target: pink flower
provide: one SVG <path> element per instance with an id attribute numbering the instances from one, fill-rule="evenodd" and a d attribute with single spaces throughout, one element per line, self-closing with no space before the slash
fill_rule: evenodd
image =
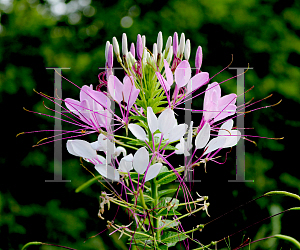
<path id="1" fill-rule="evenodd" d="M 133 77 L 124 76 L 123 83 L 115 76 L 110 76 L 108 82 L 108 90 L 113 99 L 119 104 L 121 104 L 125 105 L 126 102 L 126 106 L 129 110 L 135 102 L 139 94 L 140 90 L 136 88 L 134 82 Z"/>
<path id="2" fill-rule="evenodd" d="M 111 103 L 107 96 L 103 93 L 98 91 L 93 90 L 93 86 L 91 84 L 90 87 L 85 85 L 81 88 L 80 95 L 80 101 L 69 98 L 65 98 L 65 104 L 68 109 L 73 113 L 79 117 L 79 119 L 86 123 L 96 131 L 99 132 L 100 127 L 104 127 L 107 128 L 111 121 L 111 117 L 110 108 Z"/>
<path id="3" fill-rule="evenodd" d="M 231 94 L 221 97 L 221 89 L 218 83 L 214 81 L 214 83 L 208 85 L 207 90 L 205 93 L 204 100 L 204 107 L 203 118 L 204 122 L 208 122 L 211 124 L 223 119 L 236 113 L 236 106 L 235 104 L 237 96 L 236 94 Z"/>

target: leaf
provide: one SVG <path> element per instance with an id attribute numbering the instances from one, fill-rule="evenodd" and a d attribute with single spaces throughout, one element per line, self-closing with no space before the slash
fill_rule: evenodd
<path id="1" fill-rule="evenodd" d="M 159 198 L 163 196 L 171 193 L 174 193 L 178 190 L 176 189 L 167 189 L 165 190 L 159 191 L 158 194 Z"/>
<path id="2" fill-rule="evenodd" d="M 146 117 L 142 116 L 130 116 L 129 119 L 133 119 L 142 121 L 146 123 L 147 123 L 147 121 Z"/>
<path id="3" fill-rule="evenodd" d="M 138 173 L 136 172 L 130 172 L 130 177 L 133 179 L 138 179 Z M 140 183 L 144 177 L 144 174 L 140 174 Z"/>
<path id="4" fill-rule="evenodd" d="M 144 198 L 145 203 L 146 202 L 150 202 L 154 201 L 153 198 L 147 195 L 143 194 Z M 137 199 L 137 202 L 141 203 L 140 195 Z M 131 201 L 135 201 L 136 198 L 134 196 Z"/>
<path id="5" fill-rule="evenodd" d="M 163 207 L 168 206 L 170 204 L 172 205 L 172 209 L 171 207 L 172 211 L 174 209 L 176 210 L 178 208 L 179 200 L 175 198 L 168 197 L 164 197 L 159 200 L 159 204 Z"/>
<path id="6" fill-rule="evenodd" d="M 167 171 L 169 172 L 164 172 L 159 174 L 157 177 L 157 184 L 161 184 L 161 185 L 170 183 L 171 182 L 177 179 L 177 177 L 173 171 Z"/>
<path id="7" fill-rule="evenodd" d="M 175 246 L 177 242 L 184 240 L 188 237 L 187 236 L 183 234 L 181 234 L 177 232 L 168 231 L 166 232 L 162 235 L 162 242 L 166 243 L 168 247 L 170 247 Z"/>
<path id="8" fill-rule="evenodd" d="M 161 250 L 168 250 L 168 246 L 166 245 L 160 244 L 158 248 Z"/>
<path id="9" fill-rule="evenodd" d="M 163 231 L 164 230 L 168 228 L 170 228 L 178 226 L 179 222 L 177 221 L 169 220 L 165 219 L 167 220 L 159 221 L 159 227 L 163 227 L 163 226 L 168 224 L 171 223 L 171 224 L 165 227 L 164 227 Z"/>
<path id="10" fill-rule="evenodd" d="M 167 208 L 163 209 L 165 210 L 160 211 L 157 215 L 158 216 L 171 216 L 178 215 L 182 215 L 180 212 L 176 211 L 171 211 L 173 210 L 167 211 Z"/>
<path id="11" fill-rule="evenodd" d="M 75 190 L 76 193 L 80 192 L 84 189 L 90 186 L 94 183 L 98 181 L 96 180 L 103 178 L 103 176 L 101 175 L 99 175 L 89 180 L 80 186 Z"/>

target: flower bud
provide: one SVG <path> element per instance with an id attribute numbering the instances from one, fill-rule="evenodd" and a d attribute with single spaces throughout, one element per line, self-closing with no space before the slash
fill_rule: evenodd
<path id="1" fill-rule="evenodd" d="M 128 51 L 127 44 L 127 38 L 126 33 L 123 33 L 122 38 L 122 53 L 123 55 L 127 55 Z"/>
<path id="2" fill-rule="evenodd" d="M 106 64 L 108 68 L 112 68 L 113 66 L 113 45 L 111 44 L 110 43 L 107 54 L 107 59 Z"/>
<path id="3" fill-rule="evenodd" d="M 135 57 L 135 48 L 134 43 L 131 43 L 130 51 L 133 57 L 134 59 Z"/>
<path id="4" fill-rule="evenodd" d="M 143 48 L 146 47 L 146 36 L 144 35 L 143 34 L 142 39 Z"/>
<path id="5" fill-rule="evenodd" d="M 202 47 L 200 46 L 198 46 L 198 49 L 197 49 L 195 61 L 196 73 L 199 73 L 202 63 L 203 54 L 202 53 Z"/>
<path id="6" fill-rule="evenodd" d="M 113 37 L 113 45 L 114 51 L 116 55 L 118 63 L 119 62 L 121 62 L 120 54 L 119 45 L 117 40 L 116 37 Z"/>
<path id="7" fill-rule="evenodd" d="M 179 53 L 179 58 L 183 58 L 182 57 L 184 51 L 185 45 L 185 37 L 184 33 L 182 33 L 180 39 L 179 49 L 178 53 L 179 51 L 178 55 Z"/>
<path id="8" fill-rule="evenodd" d="M 108 58 L 107 57 L 110 43 L 109 41 L 106 42 L 105 53 L 105 57 L 106 63 Z"/>
<path id="9" fill-rule="evenodd" d="M 191 40 L 187 39 L 184 51 L 185 60 L 189 60 L 190 54 L 190 41 Z"/>
<path id="10" fill-rule="evenodd" d="M 142 59 L 143 52 L 143 48 L 142 39 L 140 34 L 138 34 L 137 39 L 137 46 L 136 50 L 137 54 L 137 57 L 139 61 Z"/>
<path id="11" fill-rule="evenodd" d="M 133 56 L 131 52 L 128 52 L 126 56 L 128 59 L 128 63 L 130 68 L 135 64 L 136 60 Z"/>
<path id="12" fill-rule="evenodd" d="M 172 42 L 172 38 L 173 37 L 169 36 L 166 44 L 165 51 L 166 51 L 165 55 L 167 56 L 169 52 Z"/>
<path id="13" fill-rule="evenodd" d="M 175 32 L 173 38 L 173 52 L 174 56 L 176 56 L 177 58 L 178 46 L 178 36 L 177 32 Z"/>
<path id="14" fill-rule="evenodd" d="M 167 56 L 167 59 L 166 59 L 169 64 L 170 64 L 172 59 L 173 53 L 173 46 L 170 46 L 169 52 Z"/>
<path id="15" fill-rule="evenodd" d="M 162 32 L 161 31 L 158 33 L 157 42 L 157 50 L 158 54 L 161 54 L 162 52 L 163 40 L 162 36 Z"/>
<path id="16" fill-rule="evenodd" d="M 156 63 L 157 59 L 157 45 L 155 42 L 153 45 L 153 52 L 154 60 Z"/>

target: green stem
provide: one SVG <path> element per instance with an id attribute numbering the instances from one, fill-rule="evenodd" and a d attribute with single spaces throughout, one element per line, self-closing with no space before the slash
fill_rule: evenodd
<path id="1" fill-rule="evenodd" d="M 156 228 L 156 236 L 157 241 L 159 242 L 161 239 L 160 235 L 159 230 L 159 222 L 161 218 L 161 216 L 157 217 L 155 213 L 155 209 L 157 209 L 157 206 L 159 202 L 158 190 L 158 186 L 156 182 L 156 178 L 154 178 L 151 182 L 151 192 L 153 200 L 154 200 L 153 205 L 153 227 Z"/>
<path id="2" fill-rule="evenodd" d="M 33 245 L 42 245 L 45 243 L 39 242 L 30 242 L 26 244 L 26 246 L 25 244 L 21 250 L 25 250 L 28 246 Z"/>

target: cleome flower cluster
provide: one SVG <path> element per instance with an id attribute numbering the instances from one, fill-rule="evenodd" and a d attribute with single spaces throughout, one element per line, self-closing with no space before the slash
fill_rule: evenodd
<path id="1" fill-rule="evenodd" d="M 237 112 L 236 102 L 237 94 L 231 94 L 222 97 L 220 84 L 216 82 L 210 83 L 209 72 L 201 72 L 202 60 L 202 47 L 198 47 L 195 59 L 195 75 L 192 76 L 192 69 L 189 62 L 191 47 L 190 42 L 182 33 L 179 40 L 176 32 L 168 38 L 164 50 L 162 33 L 160 31 L 151 51 L 147 48 L 145 36 L 138 35 L 136 44 L 131 43 L 129 52 L 126 34 L 122 35 L 122 55 L 117 40 L 114 36 L 112 44 L 107 41 L 105 50 L 106 64 L 105 72 L 99 74 L 99 85 L 94 87 L 85 85 L 81 87 L 79 100 L 67 98 L 63 101 L 79 127 L 89 133 L 98 133 L 98 139 L 93 142 L 77 139 L 67 140 L 67 149 L 70 154 L 80 157 L 89 163 L 94 164 L 95 170 L 106 180 L 120 183 L 121 192 L 114 190 L 111 194 L 103 193 L 99 214 L 100 218 L 104 219 L 104 205 L 112 202 L 127 209 L 133 220 L 128 226 L 120 226 L 108 220 L 108 227 L 113 228 L 129 238 L 130 244 L 141 245 L 149 248 L 166 249 L 174 245 L 179 241 L 184 241 L 187 245 L 188 233 L 183 230 L 180 221 L 184 217 L 201 210 L 207 211 L 208 204 L 205 196 L 200 199 L 193 200 L 189 189 L 184 182 L 184 173 L 194 170 L 197 165 L 204 163 L 206 168 L 206 163 L 211 160 L 223 149 L 235 146 L 241 137 L 241 133 L 233 125 L 233 117 Z M 176 110 L 182 106 L 186 100 L 193 98 L 193 93 L 204 87 L 203 115 L 199 124 L 189 121 L 178 124 L 176 117 Z M 113 66 L 113 52 L 118 62 L 124 69 L 125 75 L 124 79 L 119 79 L 114 75 Z M 170 163 L 169 157 L 179 155 L 191 158 L 182 166 L 175 166 Z M 169 189 L 164 185 L 178 179 L 178 189 Z M 187 215 L 181 215 L 177 210 L 181 205 L 185 205 L 188 211 Z M 180 203 L 178 196 L 180 189 L 183 194 L 185 202 Z M 191 205 L 200 204 L 200 208 L 191 209 Z"/>

